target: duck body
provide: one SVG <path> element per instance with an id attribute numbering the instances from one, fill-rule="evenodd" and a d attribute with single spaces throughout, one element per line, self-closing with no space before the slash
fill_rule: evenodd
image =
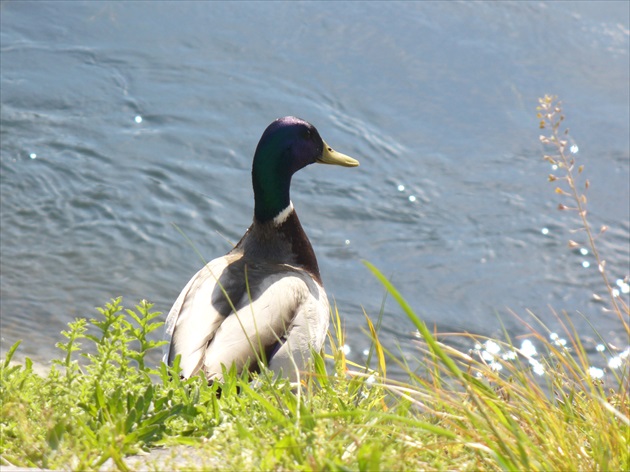
<path id="1" fill-rule="evenodd" d="M 307 165 L 316 162 L 356 167 L 357 161 L 333 150 L 323 141 L 314 127 L 305 121 L 292 117 L 285 117 L 275 121 L 265 130 L 256 150 L 252 171 L 255 205 L 253 222 L 239 242 L 229 253 L 206 264 L 189 282 L 179 295 L 167 317 L 164 362 L 171 366 L 176 356 L 180 355 L 181 375 L 187 378 L 202 370 L 208 381 L 222 380 L 222 368 L 255 371 L 265 364 L 275 373 L 296 380 L 297 372 L 307 369 L 312 350 L 319 351 L 323 345 L 328 327 L 330 312 L 327 296 L 322 283 L 315 254 L 290 200 L 289 194 L 291 175 Z"/>

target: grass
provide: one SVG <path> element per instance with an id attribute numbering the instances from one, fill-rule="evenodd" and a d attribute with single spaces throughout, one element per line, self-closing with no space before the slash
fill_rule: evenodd
<path id="1" fill-rule="evenodd" d="M 1 366 L 0 465 L 85 470 L 107 469 L 132 470 L 136 467 L 129 457 L 145 451 L 176 451 L 177 458 L 146 459 L 144 469 L 252 470 L 629 470 L 630 404 L 628 397 L 628 356 L 619 368 L 611 369 L 605 381 L 591 375 L 588 355 L 567 316 L 558 316 L 564 323 L 563 344 L 549 337 L 542 325 L 530 333 L 543 352 L 535 353 L 518 347 L 506 336 L 507 341 L 483 338 L 470 339 L 480 347 L 470 352 L 459 351 L 442 342 L 442 337 L 430 331 L 392 284 L 373 265 L 365 264 L 415 325 L 420 335 L 415 363 L 425 367 L 419 374 L 402 359 L 384 349 L 378 338 L 379 325 L 366 318 L 376 369 L 351 363 L 344 355 L 345 336 L 339 313 L 334 310 L 327 354 L 314 353 L 314 372 L 302 377 L 302 388 L 294 389 L 281 379 L 260 376 L 253 381 L 226 371 L 224 383 L 208 386 L 202 377 L 180 380 L 178 366 L 153 368 L 144 359 L 162 344 L 152 340 L 162 324 L 145 300 L 132 309 L 124 309 L 120 299 L 111 300 L 93 320 L 77 319 L 62 333 L 66 341 L 58 344 L 61 354 L 47 374 L 37 375 L 30 360 L 18 364 L 12 360 L 19 343 L 12 347 Z M 609 295 L 609 309 L 618 316 L 620 328 L 628 334 L 628 306 L 607 280 L 605 263 L 599 258 L 576 176 L 583 171 L 564 153 L 566 145 L 560 130 L 561 107 L 554 98 L 541 98 L 539 113 L 542 127 L 551 133 L 541 138 L 555 153 L 544 157 L 559 169 L 550 180 L 566 184 L 558 193 L 576 202 L 574 206 L 561 205 L 563 212 L 575 208 L 596 257 Z M 405 382 L 387 378 L 387 363 L 396 363 L 408 374 Z"/>

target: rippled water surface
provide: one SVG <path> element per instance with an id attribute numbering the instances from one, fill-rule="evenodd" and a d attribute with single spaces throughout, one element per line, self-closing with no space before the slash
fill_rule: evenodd
<path id="1" fill-rule="evenodd" d="M 555 210 L 561 199 L 547 180 L 550 167 L 541 157 L 535 108 L 539 95 L 558 94 L 563 100 L 573 146 L 591 184 L 588 203 L 592 225 L 611 227 L 598 242 L 611 278 L 622 293 L 629 269 L 629 31 L 627 2 L 402 3 L 6 2 L 1 3 L 1 311 L 3 352 L 18 339 L 23 339 L 22 352 L 43 361 L 53 357 L 60 330 L 77 316 L 93 316 L 93 308 L 121 294 L 129 306 L 146 297 L 164 313 L 202 262 L 179 228 L 207 260 L 225 253 L 251 223 L 253 202 L 250 180 L 251 157 L 263 129 L 276 117 L 293 114 L 312 122 L 333 147 L 360 160 L 357 170 L 314 165 L 295 175 L 291 197 L 316 251 L 329 297 L 337 302 L 348 330 L 350 355 L 360 360 L 367 345 L 362 308 L 377 318 L 385 292 L 360 261 L 369 260 L 386 273 L 422 317 L 439 330 L 498 335 L 503 327 L 514 337 L 529 331 L 511 311 L 530 323 L 529 309 L 556 331 L 559 327 L 552 311 L 566 310 L 594 353 L 601 349 L 588 324 L 594 325 L 606 341 L 622 349 L 628 344 L 616 321 L 591 294 L 604 291 L 588 246 L 568 249 L 568 239 L 582 240 L 575 214 Z M 393 301 L 385 301 L 382 338 L 389 348 L 413 352 L 413 328 Z"/>

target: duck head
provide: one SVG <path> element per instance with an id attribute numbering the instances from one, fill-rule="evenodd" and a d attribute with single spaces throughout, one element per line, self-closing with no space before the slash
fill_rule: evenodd
<path id="1" fill-rule="evenodd" d="M 264 132 L 257 146 L 253 161 L 252 176 L 255 201 L 255 219 L 260 222 L 268 222 L 278 215 L 290 205 L 290 186 L 292 174 L 310 164 L 319 163 L 337 165 L 348 167 L 354 167 L 359 165 L 358 161 L 334 150 L 323 140 L 314 126 L 307 122 L 295 117 L 283 117 L 270 124 Z"/>

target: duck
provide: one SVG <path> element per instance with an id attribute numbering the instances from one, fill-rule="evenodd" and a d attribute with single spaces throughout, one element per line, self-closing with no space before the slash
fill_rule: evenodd
<path id="1" fill-rule="evenodd" d="M 360 165 L 356 159 L 336 151 L 325 142 L 313 125 L 299 118 L 287 116 L 275 120 L 264 131 L 255 150 L 251 174 L 254 194 L 254 220 L 240 240 L 226 255 L 212 260 L 199 270 L 185 286 L 171 308 L 165 323 L 165 345 L 163 362 L 171 367 L 179 355 L 180 376 L 185 379 L 202 372 L 208 382 L 223 381 L 223 372 L 235 368 L 239 374 L 246 370 L 248 376 L 267 367 L 273 375 L 287 378 L 292 382 L 299 381 L 300 374 L 312 367 L 312 352 L 321 352 L 329 325 L 330 308 L 313 248 L 300 222 L 290 197 L 291 177 L 299 170 L 314 163 L 353 167 Z"/>

